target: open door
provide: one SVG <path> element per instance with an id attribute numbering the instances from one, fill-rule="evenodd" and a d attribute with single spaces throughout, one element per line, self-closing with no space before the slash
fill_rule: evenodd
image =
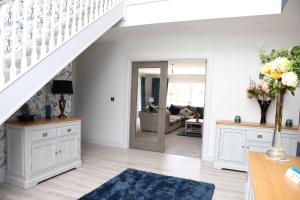
<path id="1" fill-rule="evenodd" d="M 130 139 L 130 148 L 133 148 L 147 150 L 160 152 L 164 152 L 165 144 L 165 135 L 166 111 L 167 78 L 168 68 L 168 64 L 167 60 L 162 62 L 132 62 L 132 74 L 131 95 Z"/>

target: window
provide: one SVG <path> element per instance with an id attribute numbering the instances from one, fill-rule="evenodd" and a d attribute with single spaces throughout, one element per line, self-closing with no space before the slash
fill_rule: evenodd
<path id="1" fill-rule="evenodd" d="M 171 104 L 180 105 L 188 105 L 200 107 L 204 107 L 205 84 L 204 82 L 169 82 L 168 87 L 167 101 L 167 105 L 170 106 Z"/>

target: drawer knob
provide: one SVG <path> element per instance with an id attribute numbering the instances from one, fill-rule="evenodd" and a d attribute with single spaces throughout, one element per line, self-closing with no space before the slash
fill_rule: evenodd
<path id="1" fill-rule="evenodd" d="M 72 130 L 70 127 L 68 130 L 67 128 L 67 132 L 71 132 Z"/>
<path id="2" fill-rule="evenodd" d="M 42 137 L 47 137 L 48 133 L 46 132 L 42 134 L 44 136 Z"/>
<path id="3" fill-rule="evenodd" d="M 261 135 L 257 135 L 257 138 L 262 139 L 264 137 Z"/>

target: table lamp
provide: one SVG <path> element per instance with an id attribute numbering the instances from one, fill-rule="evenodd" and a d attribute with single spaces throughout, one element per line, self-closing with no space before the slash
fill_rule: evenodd
<path id="1" fill-rule="evenodd" d="M 73 94 L 73 92 L 72 81 L 60 80 L 54 80 L 53 82 L 52 89 L 52 93 L 55 94 L 59 94 L 61 95 L 61 99 L 59 101 L 59 106 L 61 113 L 58 117 L 62 119 L 68 117 L 64 114 L 66 103 L 66 101 L 64 97 L 64 94 Z"/>

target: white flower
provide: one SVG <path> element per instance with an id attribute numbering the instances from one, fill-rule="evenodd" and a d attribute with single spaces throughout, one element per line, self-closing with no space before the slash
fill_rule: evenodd
<path id="1" fill-rule="evenodd" d="M 296 73 L 294 72 L 285 72 L 287 73 L 283 73 L 282 76 L 282 84 L 287 86 L 289 87 L 293 87 L 293 88 L 297 87 L 298 83 L 298 78 Z"/>
<path id="2" fill-rule="evenodd" d="M 270 63 L 271 71 L 275 71 L 282 72 L 282 73 L 286 72 L 290 70 L 290 62 L 287 58 L 283 57 L 279 57 L 277 58 Z"/>

